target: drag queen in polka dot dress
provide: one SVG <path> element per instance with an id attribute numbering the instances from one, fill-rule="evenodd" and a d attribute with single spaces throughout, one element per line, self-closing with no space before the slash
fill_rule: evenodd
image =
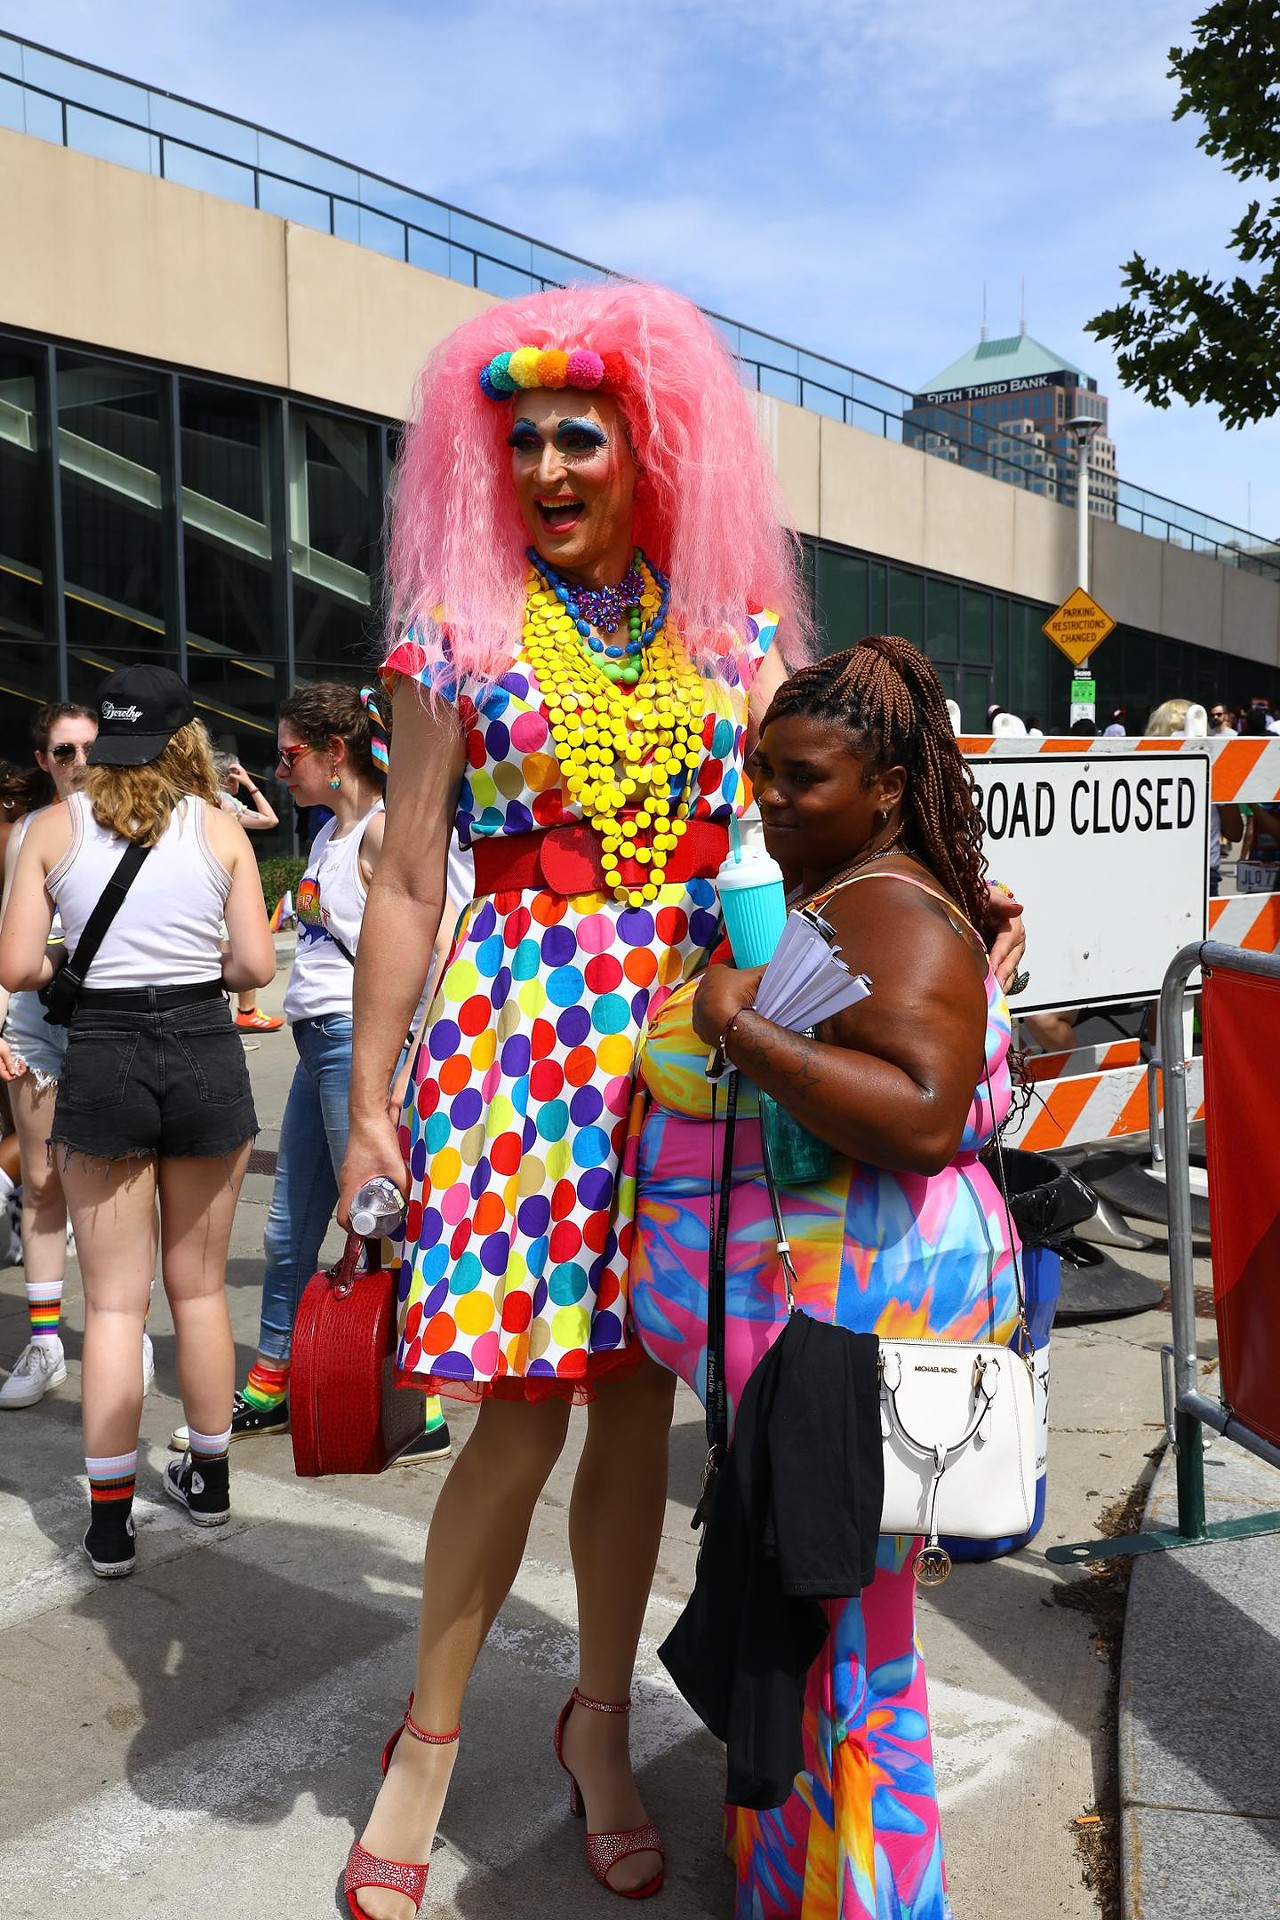
<path id="1" fill-rule="evenodd" d="M 638 1358 L 627 1324 L 626 1281 L 635 1185 L 622 1167 L 637 1040 L 651 1006 L 700 967 L 717 934 L 714 884 L 702 875 L 664 885 L 652 901 L 620 902 L 608 891 L 505 888 L 473 902 L 462 918 L 424 1047 L 415 1065 L 407 1114 L 411 1195 L 402 1290 L 402 1369 L 431 1377 L 442 1392 L 533 1396 L 559 1390 L 579 1397 Z M 463 841 L 502 861 L 502 838 L 582 820 L 564 787 L 540 693 L 527 661 L 519 661 L 495 687 L 459 704 L 468 750 L 456 825 Z M 745 698 L 728 679 L 707 683 L 696 765 L 686 781 L 690 820 L 723 824 L 740 798 Z M 421 681 L 428 673 L 419 643 L 408 639 L 392 652 L 388 666 Z M 747 621 L 748 659 L 764 657 L 776 622 L 763 614 Z"/>
<path id="2" fill-rule="evenodd" d="M 718 933 L 713 876 L 727 849 L 727 821 L 742 805 L 745 736 L 808 638 L 797 556 L 744 390 L 713 329 L 677 295 L 636 285 L 550 293 L 489 310 L 451 335 L 426 362 L 397 477 L 390 558 L 394 642 L 385 665 L 395 716 L 383 856 L 370 891 L 356 974 L 351 1129 L 342 1193 L 381 1173 L 408 1190 L 409 1210 L 400 1288 L 402 1380 L 480 1402 L 475 1426 L 437 1501 L 428 1545 L 415 1687 L 372 1815 L 350 1858 L 343 1888 L 351 1914 L 409 1920 L 423 1899 L 427 1862 L 454 1763 L 465 1688 L 483 1640 L 516 1575 L 537 1496 L 563 1445 L 573 1401 L 587 1402 L 587 1430 L 568 1519 L 579 1612 L 579 1681 L 556 1726 L 556 1752 L 572 1779 L 571 1806 L 586 1813 L 588 1865 L 609 1891 L 639 1898 L 661 1886 L 664 1858 L 630 1772 L 627 1714 L 632 1668 L 663 1519 L 673 1379 L 643 1354 L 631 1320 L 626 1279 L 635 1208 L 635 1140 L 627 1134 L 640 1037 L 665 996 L 702 967 Z M 385 1090 L 421 989 L 444 905 L 446 856 L 453 834 L 475 856 L 475 897 L 462 916 L 414 1066 L 402 1128 L 385 1111 Z"/>

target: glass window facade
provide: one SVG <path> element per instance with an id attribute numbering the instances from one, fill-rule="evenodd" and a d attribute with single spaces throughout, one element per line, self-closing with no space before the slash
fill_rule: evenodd
<path id="1" fill-rule="evenodd" d="M 261 785 L 273 779 L 276 714 L 284 692 L 299 681 L 367 678 L 378 657 L 381 523 L 395 426 L 384 420 L 295 403 L 283 395 L 67 348 L 0 329 L 0 728 L 0 753 L 26 763 L 33 709 L 51 698 L 88 701 L 105 673 L 135 660 L 155 660 L 185 674 L 216 744 L 235 752 Z"/>
<path id="2" fill-rule="evenodd" d="M 948 696 L 959 702 L 966 731 L 983 732 L 988 706 L 995 702 L 1049 732 L 1067 730 L 1072 667 L 1040 630 L 1053 607 L 805 538 L 805 561 L 821 644 L 829 652 L 850 645 L 867 633 L 893 631 L 921 646 L 934 663 Z M 1142 732 L 1150 711 L 1168 697 L 1186 697 L 1208 705 L 1217 699 L 1245 706 L 1252 697 L 1280 697 L 1280 672 L 1236 657 L 1121 625 L 1110 635 L 1093 662 L 1098 691 L 1098 724 L 1103 726 L 1114 709 L 1124 707 L 1131 732 Z"/>
<path id="3" fill-rule="evenodd" d="M 174 649 L 167 618 L 165 508 L 174 495 L 169 440 L 162 417 L 164 379 L 154 372 L 115 362 L 60 352 L 56 357 L 56 456 L 62 528 L 62 567 L 70 699 L 86 700 L 106 672 L 139 659 L 168 656 Z"/>
<path id="4" fill-rule="evenodd" d="M 48 513 L 49 421 L 43 402 L 44 354 L 0 338 L 0 696 L 5 735 L 18 734 L 26 761 L 26 727 L 35 706 L 59 695 L 58 652 L 47 640 L 46 583 L 58 577 L 48 558 L 53 533 Z"/>

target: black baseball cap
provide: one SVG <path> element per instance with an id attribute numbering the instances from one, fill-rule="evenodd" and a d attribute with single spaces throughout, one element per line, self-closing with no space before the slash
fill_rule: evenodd
<path id="1" fill-rule="evenodd" d="M 126 667 L 108 676 L 99 686 L 95 700 L 100 730 L 87 758 L 90 765 L 139 766 L 155 760 L 175 733 L 195 718 L 195 705 L 189 688 L 177 674 L 164 667 L 143 664 Z"/>

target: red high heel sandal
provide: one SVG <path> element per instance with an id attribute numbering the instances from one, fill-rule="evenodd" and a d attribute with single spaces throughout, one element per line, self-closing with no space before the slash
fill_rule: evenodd
<path id="1" fill-rule="evenodd" d="M 428 1879 L 429 1864 L 412 1864 L 393 1861 L 372 1855 L 357 1840 L 351 1848 L 343 1880 L 343 1890 L 349 1910 L 355 1920 L 368 1920 L 354 1897 L 359 1889 L 367 1887 L 378 1887 L 404 1894 L 415 1902 L 415 1911 L 420 1909 Z M 418 1726 L 407 1709 L 402 1721 L 384 1747 L 381 1762 L 382 1774 L 386 1774 L 397 1743 L 404 1732 L 425 1745 L 444 1746 L 455 1744 L 460 1736 L 460 1725 L 447 1734 L 431 1733 Z M 414 1701 L 411 1694 L 409 1704 L 410 1710 Z"/>
<path id="2" fill-rule="evenodd" d="M 634 1890 L 615 1887 L 608 1878 L 610 1871 L 621 1861 L 643 1851 L 654 1851 L 664 1860 L 664 1850 L 656 1828 L 649 1823 L 631 1830 L 586 1834 L 586 1861 L 596 1880 L 610 1892 L 622 1898 L 638 1900 L 654 1896 L 663 1886 L 665 1866 L 648 1882 Z M 564 1731 L 575 1706 L 610 1714 L 622 1714 L 630 1712 L 631 1702 L 619 1703 L 599 1701 L 583 1694 L 576 1687 L 560 1713 L 555 1732 L 556 1757 L 570 1780 L 570 1812 L 574 1817 L 585 1818 L 585 1804 L 576 1778 L 565 1762 L 563 1751 Z"/>

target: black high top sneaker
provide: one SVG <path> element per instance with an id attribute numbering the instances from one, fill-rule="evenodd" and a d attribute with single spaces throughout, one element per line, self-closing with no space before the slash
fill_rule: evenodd
<path id="1" fill-rule="evenodd" d="M 164 1483 L 166 1493 L 186 1507 L 193 1521 L 204 1528 L 223 1525 L 230 1517 L 229 1482 L 229 1464 L 226 1456 L 212 1459 L 196 1458 L 188 1451 L 182 1459 L 169 1462 L 165 1468 Z"/>
<path id="2" fill-rule="evenodd" d="M 135 1564 L 135 1533 L 132 1515 L 127 1504 L 121 1512 L 121 1502 L 95 1503 L 92 1508 L 90 1524 L 82 1543 L 95 1575 L 105 1579 L 125 1577 L 133 1572 Z"/>

